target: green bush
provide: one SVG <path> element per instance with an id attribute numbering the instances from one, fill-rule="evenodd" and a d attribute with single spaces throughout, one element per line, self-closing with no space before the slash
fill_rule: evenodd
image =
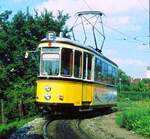
<path id="1" fill-rule="evenodd" d="M 117 114 L 116 120 L 117 124 L 121 127 L 126 128 L 129 130 L 132 130 L 142 135 L 149 136 L 150 138 L 150 108 L 148 107 L 140 106 L 138 107 L 137 103 L 133 108 L 133 106 L 129 109 L 124 111 Z"/>
<path id="2" fill-rule="evenodd" d="M 150 99 L 150 92 L 144 92 L 130 91 L 123 91 L 119 93 L 118 94 L 118 99 L 122 101 L 122 99 L 128 98 L 129 99 L 133 101 L 138 101 L 148 99 Z"/>

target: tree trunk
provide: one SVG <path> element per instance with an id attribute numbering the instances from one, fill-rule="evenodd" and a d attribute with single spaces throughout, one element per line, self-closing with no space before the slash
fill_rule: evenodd
<path id="1" fill-rule="evenodd" d="M 19 114 L 20 118 L 24 116 L 23 109 L 22 99 L 21 101 L 20 99 L 19 104 Z"/>
<path id="2" fill-rule="evenodd" d="M 4 102 L 2 98 L 1 101 L 1 115 L 2 119 L 0 120 L 2 120 L 2 124 L 6 123 L 5 122 L 4 107 Z"/>

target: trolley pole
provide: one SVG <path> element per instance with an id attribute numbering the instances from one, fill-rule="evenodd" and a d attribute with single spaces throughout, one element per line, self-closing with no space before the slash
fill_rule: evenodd
<path id="1" fill-rule="evenodd" d="M 1 101 L 1 111 L 2 123 L 3 125 L 5 123 L 5 119 L 4 110 L 4 102 L 2 98 Z"/>

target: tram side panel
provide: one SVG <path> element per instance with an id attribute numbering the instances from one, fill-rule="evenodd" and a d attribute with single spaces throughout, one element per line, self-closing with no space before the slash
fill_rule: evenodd
<path id="1" fill-rule="evenodd" d="M 117 101 L 117 89 L 113 87 L 111 87 L 104 85 L 94 84 L 93 87 L 93 101 L 92 105 L 96 106 L 100 105 L 104 106 L 103 105 L 115 104 Z"/>
<path id="2" fill-rule="evenodd" d="M 87 83 L 83 82 L 83 86 L 82 99 L 82 106 L 86 105 L 86 106 L 88 105 L 94 107 L 94 106 L 99 107 L 106 105 L 111 105 L 116 104 L 117 100 L 117 90 L 116 88 L 105 85 L 96 84 L 92 83 Z"/>
<path id="3" fill-rule="evenodd" d="M 37 103 L 50 104 L 58 104 L 56 105 L 63 104 L 72 104 L 75 106 L 85 106 L 100 107 L 106 105 L 111 105 L 116 103 L 117 97 L 117 92 L 115 88 L 97 84 L 88 83 L 76 82 L 72 81 L 56 80 L 38 80 L 37 83 L 37 94 L 36 99 Z M 49 87 L 49 90 L 45 89 Z"/>

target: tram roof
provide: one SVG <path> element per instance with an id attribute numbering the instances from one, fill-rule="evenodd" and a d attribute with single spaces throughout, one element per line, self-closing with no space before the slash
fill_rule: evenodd
<path id="1" fill-rule="evenodd" d="M 56 42 L 60 43 L 64 43 L 73 45 L 87 50 L 91 51 L 100 56 L 111 63 L 118 67 L 118 65 L 117 64 L 106 57 L 101 53 L 97 51 L 91 46 L 86 46 L 82 44 L 79 42 L 66 38 L 60 37 L 56 37 L 55 41 L 53 42 L 58 43 Z M 41 40 L 41 44 L 43 42 L 52 42 L 50 41 L 45 38 Z"/>

